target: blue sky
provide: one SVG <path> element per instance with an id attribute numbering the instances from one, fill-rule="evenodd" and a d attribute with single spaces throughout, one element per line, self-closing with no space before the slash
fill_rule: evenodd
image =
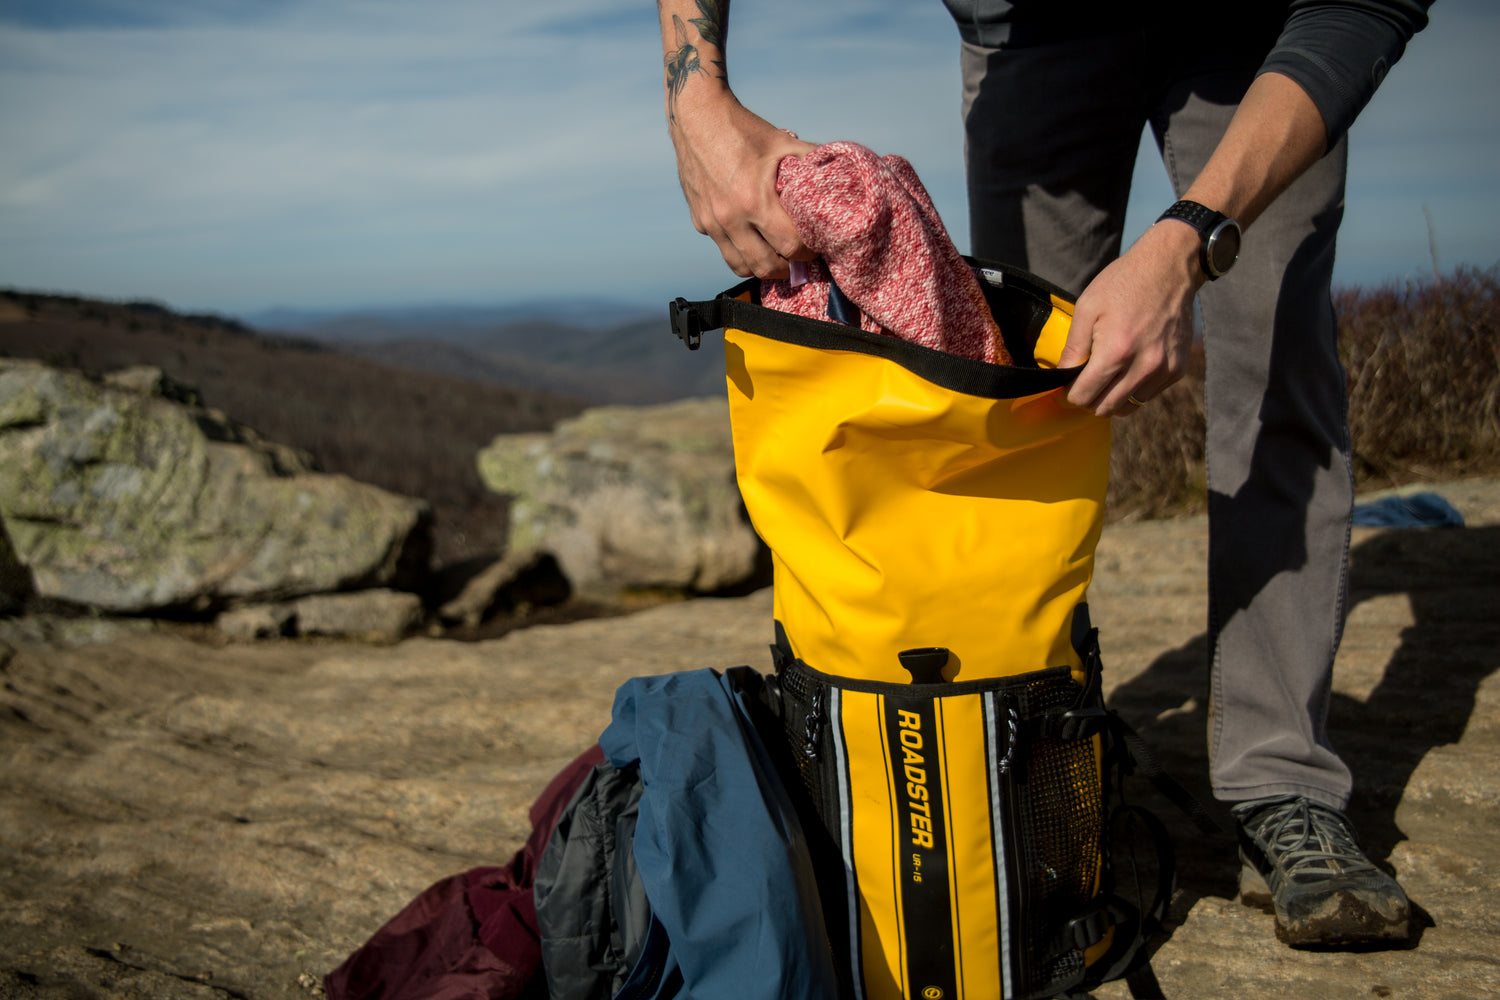
<path id="1" fill-rule="evenodd" d="M 554 296 L 612 296 L 646 303 L 711 293 L 733 282 L 711 243 L 691 230 L 661 117 L 659 37 L 650 0 L 424 0 L 0 0 L 0 286 L 163 301 L 179 308 L 244 313 L 279 305 L 309 308 L 420 303 L 504 303 Z M 1429 30 L 1420 34 L 1351 134 L 1353 157 L 1337 280 L 1365 285 L 1431 274 L 1428 216 L 1442 268 L 1500 264 L 1500 4 L 1490 0 L 1439 0 Z M 745 0 L 734 7 L 730 38 L 732 80 L 746 105 L 810 140 L 852 139 L 912 160 L 962 248 L 966 245 L 955 30 L 938 0 Z M 1129 227 L 1137 233 L 1172 197 L 1153 152 L 1138 174 Z"/>

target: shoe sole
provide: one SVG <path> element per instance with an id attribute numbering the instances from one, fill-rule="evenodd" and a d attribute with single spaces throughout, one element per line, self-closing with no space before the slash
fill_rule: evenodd
<path id="1" fill-rule="evenodd" d="M 1406 911 L 1396 916 L 1380 913 L 1357 895 L 1341 893 L 1330 896 L 1319 909 L 1295 921 L 1288 920 L 1275 909 L 1273 897 L 1263 876 L 1252 865 L 1244 864 L 1240 875 L 1239 896 L 1241 903 L 1275 915 L 1277 939 L 1292 947 L 1330 947 L 1387 944 L 1409 940 L 1409 915 Z"/>

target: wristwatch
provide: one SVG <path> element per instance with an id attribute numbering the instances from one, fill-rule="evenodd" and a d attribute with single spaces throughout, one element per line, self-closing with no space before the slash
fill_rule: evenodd
<path id="1" fill-rule="evenodd" d="M 1156 220 L 1176 219 L 1186 223 L 1200 233 L 1200 263 L 1205 276 L 1210 280 L 1215 280 L 1229 271 L 1236 261 L 1241 248 L 1242 230 L 1237 221 L 1196 202 L 1181 200 L 1172 205 Z"/>

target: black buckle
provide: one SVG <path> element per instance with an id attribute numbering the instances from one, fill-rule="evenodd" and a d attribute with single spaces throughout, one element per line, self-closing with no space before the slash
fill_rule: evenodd
<path id="1" fill-rule="evenodd" d="M 702 324 L 696 312 L 685 299 L 679 297 L 669 304 L 669 315 L 672 328 L 677 337 L 685 343 L 690 350 L 698 350 L 701 344 Z"/>
<path id="2" fill-rule="evenodd" d="M 1117 922 L 1108 906 L 1097 904 L 1086 911 L 1066 922 L 1061 931 L 1062 948 L 1084 951 L 1101 941 Z"/>
<path id="3" fill-rule="evenodd" d="M 1064 709 L 1053 709 L 1038 717 L 1033 718 L 1027 725 L 1027 735 L 1030 740 L 1041 739 L 1065 741 L 1074 741 L 1091 738 L 1110 730 L 1113 714 L 1107 709 L 1099 707 Z"/>
<path id="4" fill-rule="evenodd" d="M 1067 741 L 1089 738 L 1102 732 L 1108 728 L 1110 712 L 1100 707 L 1070 709 L 1061 714 L 1056 735 L 1059 739 Z"/>

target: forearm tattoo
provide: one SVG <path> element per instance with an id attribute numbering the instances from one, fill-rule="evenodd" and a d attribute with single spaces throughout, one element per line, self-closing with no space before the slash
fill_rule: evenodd
<path id="1" fill-rule="evenodd" d="M 676 48 L 665 56 L 665 80 L 669 98 L 669 120 L 676 122 L 675 103 L 691 74 L 708 72 L 702 67 L 698 47 L 690 42 L 686 25 L 680 15 L 674 14 L 673 20 Z M 716 47 L 722 56 L 724 50 L 729 0 L 694 0 L 702 17 L 689 19 L 703 43 Z M 727 69 L 723 59 L 711 59 L 709 64 L 718 68 L 718 78 L 727 80 Z"/>

